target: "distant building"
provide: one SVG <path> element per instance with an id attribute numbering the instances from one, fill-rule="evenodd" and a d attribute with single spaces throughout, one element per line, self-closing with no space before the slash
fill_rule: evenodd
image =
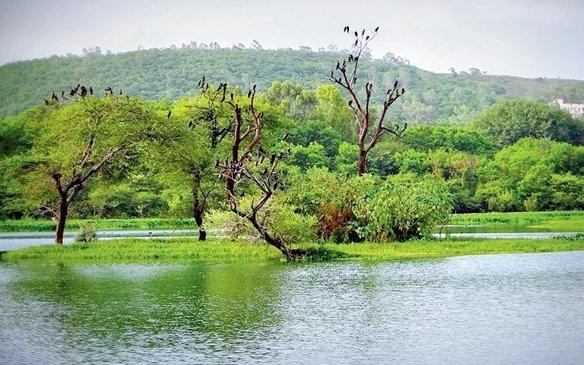
<path id="1" fill-rule="evenodd" d="M 577 118 L 583 115 L 584 115 L 584 104 L 580 103 L 564 103 L 563 99 L 555 99 L 553 103 L 553 105 L 555 105 L 562 109 L 566 110 L 571 114 L 573 118 Z"/>

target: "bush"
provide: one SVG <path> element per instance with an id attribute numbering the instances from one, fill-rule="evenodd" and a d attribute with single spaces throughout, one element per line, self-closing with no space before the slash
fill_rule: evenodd
<path id="1" fill-rule="evenodd" d="M 395 240 L 404 241 L 411 238 L 429 235 L 432 228 L 439 224 L 446 224 L 452 207 L 451 199 L 447 188 L 444 183 L 429 176 L 420 178 L 413 175 L 397 175 L 388 179 L 381 185 L 370 190 L 363 199 L 358 200 L 354 211 L 359 224 L 358 232 L 363 238 L 373 241 L 382 241 Z"/>
<path id="2" fill-rule="evenodd" d="M 88 243 L 93 241 L 97 239 L 96 235 L 96 231 L 94 227 L 88 224 L 82 226 L 80 231 L 77 235 L 75 239 L 75 242 L 79 242 Z"/>

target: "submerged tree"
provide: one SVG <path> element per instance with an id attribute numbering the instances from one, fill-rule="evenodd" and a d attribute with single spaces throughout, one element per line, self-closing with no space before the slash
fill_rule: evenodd
<path id="1" fill-rule="evenodd" d="M 360 94 L 357 88 L 359 62 L 364 55 L 371 40 L 375 38 L 380 27 L 376 27 L 373 32 L 368 32 L 364 29 L 360 32 L 354 31 L 354 40 L 350 54 L 345 58 L 337 62 L 335 69 L 331 71 L 330 80 L 339 85 L 349 94 L 350 98 L 348 102 L 349 106 L 353 111 L 358 130 L 357 143 L 359 149 L 358 164 L 358 174 L 362 176 L 367 170 L 367 155 L 375 146 L 383 135 L 388 133 L 400 138 L 408 126 L 406 122 L 402 127 L 398 124 L 390 125 L 386 123 L 387 111 L 396 100 L 406 92 L 396 80 L 393 86 L 387 89 L 385 98 L 382 106 L 378 113 L 374 113 L 372 106 L 373 84 L 367 81 L 364 88 L 364 96 Z M 347 25 L 343 31 L 350 34 L 350 30 Z"/>
<path id="2" fill-rule="evenodd" d="M 42 132 L 34 141 L 30 153 L 34 163 L 28 164 L 25 173 L 27 182 L 31 186 L 29 198 L 41 202 L 39 211 L 52 215 L 57 221 L 55 240 L 56 244 L 62 244 L 65 225 L 70 206 L 88 181 L 116 157 L 128 151 L 146 136 L 152 136 L 153 130 L 148 127 L 155 118 L 145 102 L 135 98 L 113 95 L 109 88 L 104 98 L 98 98 L 88 93 L 84 86 L 77 86 L 69 95 L 67 99 L 59 98 L 54 94 L 50 100 L 45 100 L 45 109 L 38 121 Z M 72 101 L 65 105 L 65 100 Z"/>
<path id="3" fill-rule="evenodd" d="M 290 260 L 298 259 L 304 256 L 304 251 L 291 249 L 284 243 L 283 239 L 269 232 L 265 223 L 260 218 L 258 214 L 273 196 L 280 184 L 277 168 L 278 164 L 286 157 L 286 153 L 282 152 L 269 154 L 260 144 L 262 140 L 262 129 L 264 125 L 264 114 L 256 109 L 256 84 L 248 93 L 248 105 L 244 106 L 235 100 L 234 94 L 230 93 L 227 103 L 232 109 L 233 115 L 231 132 L 232 136 L 230 157 L 223 162 L 217 162 L 216 166 L 220 169 L 220 175 L 225 181 L 225 188 L 230 211 L 242 218 L 248 220 L 263 240 L 276 248 Z M 259 198 L 252 198 L 249 204 L 241 201 L 245 192 L 243 188 L 249 184 L 254 190 L 260 194 Z M 226 100 L 227 84 L 219 84 L 222 91 L 222 100 Z"/>

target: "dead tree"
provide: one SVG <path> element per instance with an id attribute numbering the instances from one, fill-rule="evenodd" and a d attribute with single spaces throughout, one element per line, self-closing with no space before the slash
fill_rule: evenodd
<path id="1" fill-rule="evenodd" d="M 402 127 L 398 124 L 390 125 L 385 124 L 388 109 L 397 99 L 405 93 L 405 89 L 396 81 L 393 86 L 387 89 L 384 101 L 378 116 L 375 119 L 372 113 L 373 84 L 367 81 L 364 87 L 364 94 L 360 94 L 357 88 L 359 65 L 364 52 L 371 41 L 378 35 L 379 26 L 371 32 L 366 32 L 365 28 L 360 32 L 354 31 L 353 35 L 352 51 L 347 57 L 336 63 L 335 69 L 331 71 L 330 80 L 339 85 L 347 92 L 350 98 L 348 104 L 354 113 L 358 131 L 357 144 L 359 149 L 358 164 L 358 174 L 362 176 L 367 170 L 367 156 L 369 152 L 378 142 L 383 135 L 388 133 L 400 139 L 407 127 L 407 122 Z M 349 27 L 345 26 L 343 31 L 351 35 Z"/>
<path id="2" fill-rule="evenodd" d="M 263 113 L 257 111 L 254 104 L 256 95 L 256 84 L 248 93 L 249 106 L 245 107 L 238 104 L 231 93 L 227 102 L 233 112 L 233 120 L 232 137 L 230 158 L 221 163 L 217 161 L 216 165 L 220 170 L 220 177 L 225 180 L 225 188 L 230 211 L 242 218 L 248 220 L 264 241 L 276 248 L 289 260 L 296 260 L 305 256 L 303 251 L 290 249 L 282 239 L 269 233 L 265 223 L 260 220 L 258 214 L 261 210 L 271 199 L 279 185 L 277 170 L 277 164 L 287 156 L 282 152 L 271 154 L 269 157 L 260 145 L 264 118 Z M 243 195 L 236 190 L 246 183 L 254 184 L 261 194 L 258 200 L 253 199 L 249 208 L 241 208 L 238 197 Z M 262 172 L 257 172 L 257 165 L 264 166 Z M 227 86 L 223 84 L 223 95 L 225 95 Z"/>

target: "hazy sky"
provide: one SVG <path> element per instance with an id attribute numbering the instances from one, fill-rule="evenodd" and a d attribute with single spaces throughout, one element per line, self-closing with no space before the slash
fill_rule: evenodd
<path id="1" fill-rule="evenodd" d="M 314 49 L 331 44 L 347 49 L 350 41 L 341 30 L 346 25 L 360 28 L 377 25 L 381 27 L 379 36 L 372 45 L 373 56 L 380 57 L 386 52 L 392 52 L 410 60 L 413 64 L 428 70 L 446 72 L 451 67 L 461 70 L 476 67 L 489 73 L 534 77 L 540 76 L 584 79 L 584 0 L 506 0 L 454 1 L 408 0 L 388 1 L 358 0 L 354 1 L 302 0 L 271 1 L 267 0 L 209 0 L 205 1 L 157 0 L 144 1 L 126 0 L 64 1 L 52 0 L 0 0 L 0 63 L 71 53 L 80 54 L 82 48 L 96 46 L 116 52 L 144 48 L 161 47 L 190 42 L 217 42 L 224 47 L 241 42 L 248 46 L 255 38 L 266 48 L 310 46 Z"/>

